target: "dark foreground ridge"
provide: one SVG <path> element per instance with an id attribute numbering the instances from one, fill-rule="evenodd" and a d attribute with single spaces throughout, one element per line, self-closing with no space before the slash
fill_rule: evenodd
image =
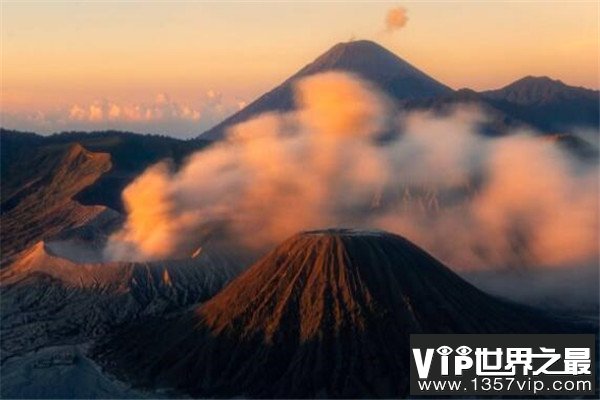
<path id="1" fill-rule="evenodd" d="M 255 397 L 296 398 L 319 397 L 401 397 L 408 394 L 409 362 L 409 334 L 414 333 L 555 333 L 569 331 L 571 327 L 546 318 L 540 312 L 491 297 L 463 280 L 434 258 L 404 238 L 381 231 L 362 231 L 337 229 L 301 233 L 287 240 L 243 273 L 212 299 L 187 314 L 168 321 L 151 321 L 126 329 L 95 349 L 96 358 L 114 372 L 144 386 L 169 387 L 196 397 Z"/>

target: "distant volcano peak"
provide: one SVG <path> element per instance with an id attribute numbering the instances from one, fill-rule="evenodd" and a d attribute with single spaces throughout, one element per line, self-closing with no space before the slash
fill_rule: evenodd
<path id="1" fill-rule="evenodd" d="M 346 42 L 340 42 L 334 45 L 332 49 L 340 47 L 351 48 L 375 48 L 380 49 L 384 51 L 388 51 L 384 47 L 373 41 L 365 39 L 359 39 L 357 40 L 350 40 Z"/>
<path id="2" fill-rule="evenodd" d="M 369 80 L 379 86 L 383 91 L 388 91 L 392 98 L 400 99 L 407 99 L 426 98 L 451 92 L 451 89 L 424 73 L 382 46 L 372 41 L 366 40 L 353 41 L 338 43 L 294 75 L 290 80 L 331 70 L 337 70 L 355 73 L 365 79 Z"/>
<path id="3" fill-rule="evenodd" d="M 338 43 L 316 59 L 311 65 L 315 67 L 349 66 L 356 62 L 355 57 L 363 58 L 367 61 L 374 62 L 384 67 L 390 67 L 394 68 L 401 59 L 380 45 L 372 41 L 364 40 L 344 42 Z"/>
<path id="4" fill-rule="evenodd" d="M 272 90 L 266 93 L 238 112 L 203 134 L 202 138 L 213 139 L 221 139 L 228 128 L 265 112 L 276 111 L 288 111 L 294 108 L 293 91 L 294 83 L 300 79 L 308 76 L 331 71 L 341 71 L 355 74 L 369 81 L 392 98 L 399 101 L 427 99 L 446 94 L 451 93 L 452 89 L 434 79 L 375 42 L 364 40 L 357 40 L 348 42 L 338 43 Z"/>

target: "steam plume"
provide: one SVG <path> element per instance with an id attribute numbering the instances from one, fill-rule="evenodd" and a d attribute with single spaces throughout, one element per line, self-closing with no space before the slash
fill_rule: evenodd
<path id="1" fill-rule="evenodd" d="M 403 7 L 396 7 L 391 9 L 387 12 L 385 20 L 386 32 L 391 33 L 401 29 L 405 26 L 408 20 L 407 14 L 407 10 Z"/>
<path id="2" fill-rule="evenodd" d="M 149 169 L 126 189 L 123 196 L 129 214 L 122 230 L 112 236 L 104 252 L 112 259 L 151 259 L 186 256 L 194 252 L 207 226 L 219 226 L 221 235 L 233 246 L 262 251 L 300 230 L 334 227 L 380 228 L 404 235 L 451 265 L 458 267 L 502 266 L 554 266 L 594 260 L 598 253 L 598 221 L 596 165 L 590 166 L 573 159 L 552 141 L 542 140 L 525 131 L 501 138 L 489 139 L 477 134 L 477 128 L 486 116 L 476 108 L 459 108 L 449 115 L 442 117 L 420 112 L 401 114 L 395 112 L 391 101 L 369 84 L 350 74 L 332 72 L 305 78 L 296 85 L 297 111 L 265 114 L 233 128 L 226 141 L 193 155 L 178 172 L 163 163 Z"/>

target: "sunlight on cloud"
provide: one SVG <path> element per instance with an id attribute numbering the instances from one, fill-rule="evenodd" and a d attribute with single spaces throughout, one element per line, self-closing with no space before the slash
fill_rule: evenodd
<path id="1" fill-rule="evenodd" d="M 351 74 L 329 72 L 305 78 L 295 84 L 297 110 L 289 112 L 269 112 L 233 127 L 227 140 L 193 155 L 177 172 L 164 163 L 151 167 L 124 191 L 123 198 L 128 215 L 123 229 L 112 236 L 105 251 L 107 258 L 119 260 L 147 260 L 168 258 L 180 254 L 189 254 L 198 247 L 194 241 L 208 224 L 223 224 L 228 241 L 239 248 L 268 249 L 285 237 L 300 231 L 336 226 L 382 229 L 404 235 L 454 267 L 562 266 L 588 262 L 598 257 L 598 186 L 595 166 L 584 164 L 549 140 L 542 140 L 529 130 L 514 130 L 511 135 L 491 139 L 480 134 L 477 127 L 489 117 L 476 107 L 459 107 L 443 117 L 430 112 L 399 113 L 389 106 L 391 100 L 368 83 Z"/>
<path id="2" fill-rule="evenodd" d="M 152 100 L 143 102 L 125 102 L 106 99 L 97 99 L 87 103 L 79 102 L 52 110 L 31 112 L 11 112 L 4 109 L 1 114 L 4 127 L 47 133 L 74 130 L 102 130 L 106 129 L 127 130 L 143 133 L 164 133 L 175 136 L 186 137 L 196 136 L 246 105 L 247 101 L 237 98 L 230 98 L 213 89 L 209 89 L 192 102 L 183 102 L 173 99 L 168 93 L 159 93 Z"/>

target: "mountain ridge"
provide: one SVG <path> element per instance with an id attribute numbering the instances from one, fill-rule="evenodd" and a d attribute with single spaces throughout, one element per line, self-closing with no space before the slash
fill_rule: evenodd
<path id="1" fill-rule="evenodd" d="M 11 175 L 10 180 L 3 180 L 2 188 L 1 219 L 3 230 L 10 232 L 10 236 L 3 234 L 1 242 L 3 251 L 2 261 L 13 254 L 44 237 L 53 235 L 65 229 L 76 227 L 96 218 L 106 211 L 106 207 L 98 205 L 85 206 L 74 200 L 75 195 L 96 182 L 101 176 L 113 167 L 109 153 L 92 152 L 75 142 L 61 148 L 48 147 L 38 151 L 34 151 L 12 164 L 7 172 Z"/>

